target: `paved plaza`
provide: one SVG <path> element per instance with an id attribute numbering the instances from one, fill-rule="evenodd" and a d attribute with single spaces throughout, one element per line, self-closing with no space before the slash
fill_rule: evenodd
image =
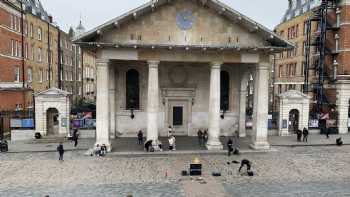
<path id="1" fill-rule="evenodd" d="M 56 153 L 51 152 L 31 153 L 0 154 L 0 176 L 1 180 L 0 189 L 0 196 L 10 197 L 15 196 L 42 196 L 49 195 L 54 197 L 73 196 L 81 197 L 100 196 L 126 196 L 131 193 L 134 197 L 165 196 L 193 197 L 206 196 L 228 197 L 236 196 L 350 196 L 350 146 L 341 147 L 331 146 L 316 146 L 314 147 L 277 147 L 276 151 L 265 153 L 246 153 L 228 158 L 227 156 L 214 154 L 208 155 L 204 154 L 198 155 L 160 155 L 130 156 L 110 155 L 102 158 L 83 156 L 84 151 L 70 151 L 65 154 L 65 161 L 60 163 L 57 159 Z M 199 158 L 204 168 L 203 180 L 192 177 L 181 177 L 181 171 L 187 169 L 189 164 L 195 157 Z M 256 176 L 252 177 L 240 176 L 237 172 L 239 165 L 226 163 L 235 160 L 239 161 L 245 157 L 253 162 L 253 166 Z M 210 175 L 214 171 L 222 172 L 222 176 L 215 178 Z"/>

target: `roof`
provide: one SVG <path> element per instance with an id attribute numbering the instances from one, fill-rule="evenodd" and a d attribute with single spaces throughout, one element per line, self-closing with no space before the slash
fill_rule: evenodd
<path id="1" fill-rule="evenodd" d="M 45 90 L 41 92 L 35 94 L 36 97 L 41 96 L 55 96 L 55 97 L 59 96 L 63 96 L 65 97 L 71 95 L 71 93 L 62 90 L 57 88 L 51 88 L 46 90 Z"/>
<path id="2" fill-rule="evenodd" d="M 272 31 L 267 28 L 244 15 L 233 9 L 227 5 L 217 0 L 199 0 L 203 4 L 217 11 L 222 15 L 235 22 L 239 21 L 238 22 L 249 29 L 254 30 L 258 34 L 259 34 L 269 42 L 275 47 L 288 48 L 293 48 L 293 44 L 283 39 L 276 34 Z M 79 44 L 91 42 L 102 32 L 116 27 L 133 19 L 135 15 L 140 16 L 148 13 L 169 2 L 171 0 L 152 0 L 147 3 L 122 15 L 111 20 L 89 31 L 78 36 L 73 41 Z M 173 0 L 171 1 L 177 1 Z"/>

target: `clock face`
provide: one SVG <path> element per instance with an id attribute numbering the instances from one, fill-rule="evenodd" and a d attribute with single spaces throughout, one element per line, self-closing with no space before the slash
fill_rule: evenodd
<path id="1" fill-rule="evenodd" d="M 192 28 L 194 21 L 194 17 L 192 12 L 187 10 L 185 11 L 181 11 L 177 13 L 176 20 L 178 27 L 183 30 L 188 30 Z"/>

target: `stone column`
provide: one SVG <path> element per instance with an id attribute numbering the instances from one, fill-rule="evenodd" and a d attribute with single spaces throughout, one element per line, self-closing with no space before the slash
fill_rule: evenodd
<path id="1" fill-rule="evenodd" d="M 97 97 L 96 114 L 97 118 L 96 123 L 96 146 L 97 144 L 101 145 L 104 144 L 108 147 L 109 152 L 111 150 L 110 137 L 109 133 L 110 129 L 110 117 L 109 94 L 109 60 L 102 59 L 98 59 L 96 62 L 97 70 Z"/>
<path id="2" fill-rule="evenodd" d="M 240 137 L 246 137 L 246 111 L 247 93 L 247 87 L 244 88 L 246 89 L 242 89 L 244 84 L 243 83 L 240 92 L 240 100 L 239 104 L 240 104 L 239 124 L 239 133 Z"/>
<path id="3" fill-rule="evenodd" d="M 209 107 L 209 138 L 207 144 L 208 151 L 209 150 L 222 150 L 223 148 L 222 144 L 219 139 L 220 135 L 220 75 L 221 67 L 222 63 L 216 62 L 211 64 L 210 85 Z"/>
<path id="4" fill-rule="evenodd" d="M 337 99 L 336 101 L 338 109 L 338 120 L 339 134 L 347 134 L 348 132 L 348 117 L 350 97 L 350 82 L 346 81 L 341 81 L 340 79 L 337 83 L 336 87 L 337 91 Z"/>
<path id="5" fill-rule="evenodd" d="M 110 135 L 111 139 L 114 139 L 116 134 L 116 87 L 115 68 L 111 66 L 109 68 L 109 96 L 110 114 Z"/>
<path id="6" fill-rule="evenodd" d="M 253 119 L 253 126 L 252 141 L 251 148 L 256 149 L 269 149 L 270 147 L 268 140 L 268 86 L 269 72 L 267 64 L 260 64 L 262 65 L 257 65 L 255 73 L 254 84 L 255 82 L 254 89 L 254 96 Z"/>
<path id="7" fill-rule="evenodd" d="M 147 126 L 147 141 L 150 140 L 158 140 L 158 123 L 159 101 L 159 80 L 158 67 L 160 62 L 158 61 L 148 61 L 149 68 L 148 77 L 148 87 L 147 108 L 147 115 L 148 119 Z"/>

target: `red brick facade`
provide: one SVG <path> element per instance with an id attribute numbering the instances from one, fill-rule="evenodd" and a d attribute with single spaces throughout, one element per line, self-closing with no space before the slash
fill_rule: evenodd
<path id="1" fill-rule="evenodd" d="M 15 110 L 21 108 L 25 108 L 32 103 L 31 98 L 31 91 L 28 89 L 23 87 L 23 80 L 22 51 L 22 47 L 21 40 L 22 42 L 21 27 L 21 17 L 20 10 L 14 6 L 16 5 L 11 4 L 6 1 L 1 1 L 0 4 L 0 73 L 0 110 Z"/>
<path id="2" fill-rule="evenodd" d="M 350 75 L 350 5 L 345 5 L 340 8 L 341 13 L 341 18 L 339 34 L 339 46 L 340 52 L 338 57 L 337 60 L 339 64 L 338 73 L 338 75 Z"/>

